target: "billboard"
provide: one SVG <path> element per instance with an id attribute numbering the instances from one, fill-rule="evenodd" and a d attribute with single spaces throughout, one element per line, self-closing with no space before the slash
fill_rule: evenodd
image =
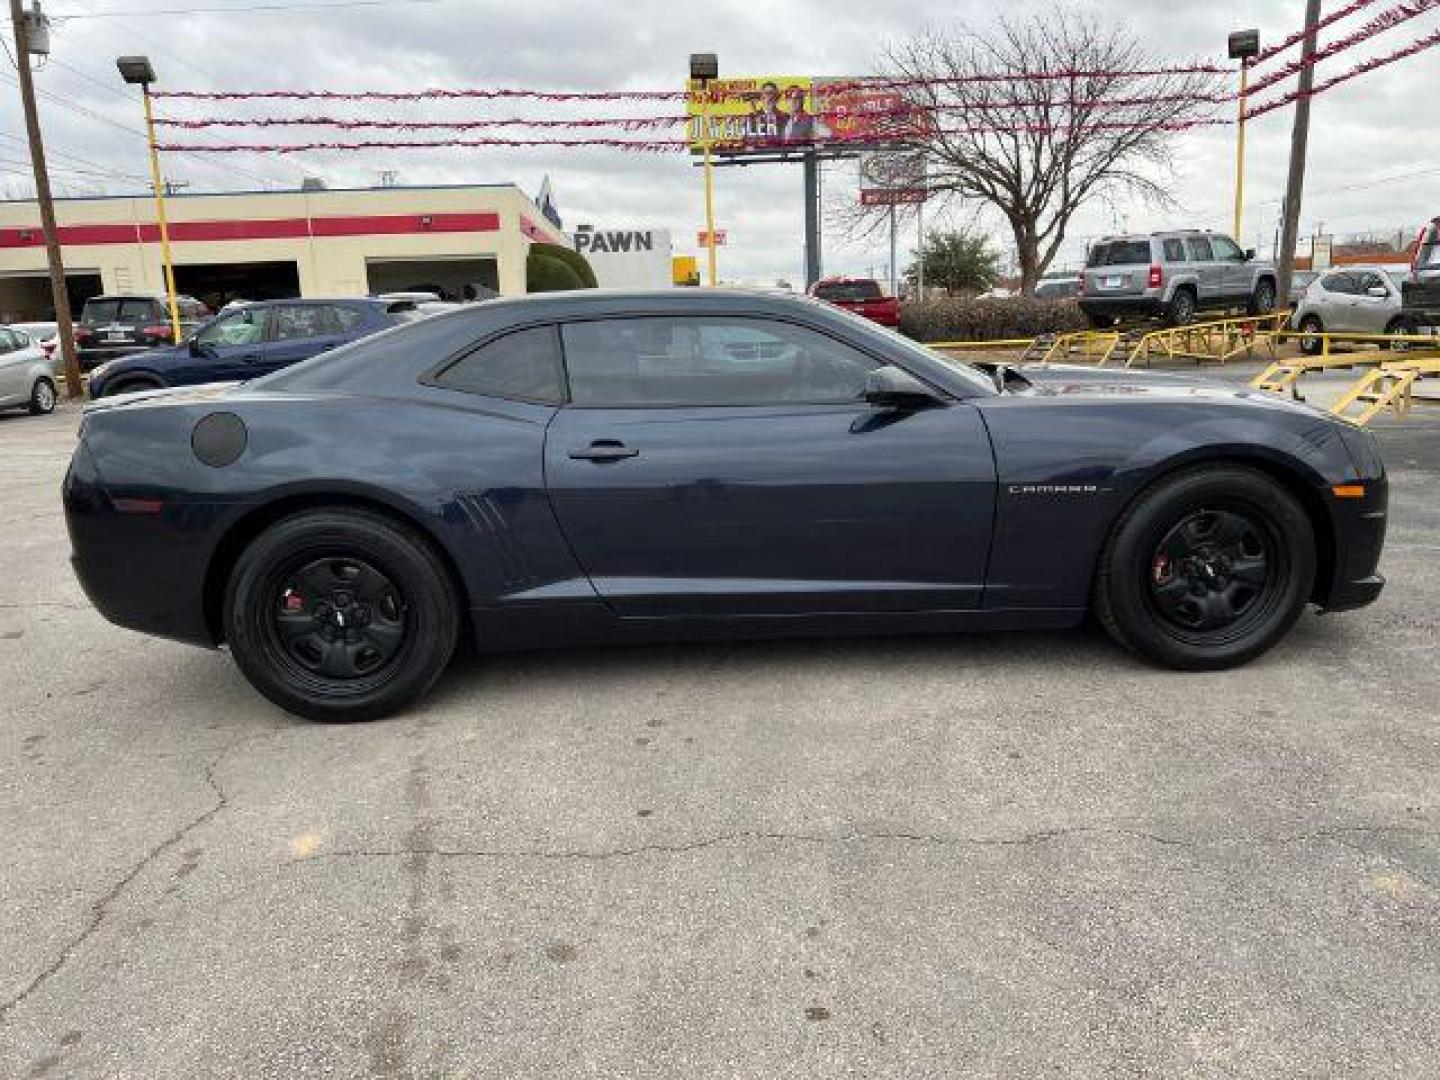
<path id="1" fill-rule="evenodd" d="M 860 201 L 862 206 L 889 206 L 924 202 L 927 196 L 926 169 L 926 155 L 922 152 L 890 151 L 874 151 L 861 154 L 859 166 L 860 184 Z"/>
<path id="2" fill-rule="evenodd" d="M 823 78 L 804 76 L 765 76 L 748 79 L 713 80 L 702 90 L 699 83 L 691 81 L 687 98 L 688 136 L 692 152 L 702 153 L 707 137 L 715 153 L 732 156 L 795 148 L 828 147 L 840 144 L 869 145 L 909 141 L 926 135 L 930 128 L 928 114 L 891 86 L 875 80 Z"/>

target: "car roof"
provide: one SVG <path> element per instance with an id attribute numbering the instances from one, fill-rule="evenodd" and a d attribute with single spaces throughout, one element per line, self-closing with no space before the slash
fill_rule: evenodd
<path id="1" fill-rule="evenodd" d="M 736 286 L 722 286 L 711 288 L 629 289 L 588 289 L 545 292 L 516 297 L 501 297 L 481 304 L 461 305 L 461 309 L 504 313 L 522 309 L 533 309 L 537 315 L 581 313 L 619 314 L 661 311 L 667 308 L 702 309 L 742 313 L 831 310 L 830 306 L 804 294 L 775 292 Z"/>

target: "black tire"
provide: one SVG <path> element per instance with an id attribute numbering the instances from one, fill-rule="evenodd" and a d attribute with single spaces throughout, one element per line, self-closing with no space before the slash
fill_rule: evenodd
<path id="1" fill-rule="evenodd" d="M 1385 328 L 1384 333 L 1388 335 L 1416 335 L 1420 332 L 1418 326 L 1408 316 L 1398 316 L 1389 322 Z M 1397 352 L 1407 352 L 1413 347 L 1411 343 L 1405 342 L 1393 342 L 1388 345 L 1391 350 Z"/>
<path id="2" fill-rule="evenodd" d="M 1086 311 L 1084 313 L 1087 323 L 1091 329 L 1100 330 L 1109 329 L 1113 327 L 1115 323 L 1115 316 Z"/>
<path id="3" fill-rule="evenodd" d="M 1257 316 L 1269 314 L 1275 310 L 1276 294 L 1276 287 L 1273 281 L 1267 278 L 1258 282 L 1247 306 L 1248 315 Z"/>
<path id="4" fill-rule="evenodd" d="M 28 405 L 30 415 L 47 415 L 54 412 L 57 404 L 57 395 L 54 382 L 48 378 L 42 377 L 34 382 Z"/>
<path id="5" fill-rule="evenodd" d="M 328 723 L 373 720 L 396 711 L 423 694 L 441 674 L 455 650 L 460 624 L 460 608 L 449 573 L 429 543 L 419 533 L 381 514 L 349 507 L 306 511 L 271 525 L 243 551 L 228 582 L 223 617 L 225 636 L 238 665 L 252 685 L 275 704 L 299 716 Z"/>
<path id="6" fill-rule="evenodd" d="M 1300 336 L 1298 346 L 1301 353 L 1310 356 L 1318 355 L 1324 350 L 1324 343 L 1319 337 L 1310 337 Z M 1298 328 L 1302 334 L 1318 335 L 1324 332 L 1323 325 L 1318 316 L 1308 314 L 1300 323 Z"/>
<path id="7" fill-rule="evenodd" d="M 1180 288 L 1175 291 L 1165 313 L 1165 324 L 1171 327 L 1176 327 L 1188 325 L 1194 321 L 1198 305 L 1196 295 L 1192 289 L 1186 288 Z"/>
<path id="8" fill-rule="evenodd" d="M 1159 481 L 1138 498 L 1117 523 L 1102 554 L 1096 575 L 1094 605 L 1101 623 L 1119 644 L 1161 665 L 1182 670 L 1216 670 L 1239 665 L 1267 651 L 1287 633 L 1306 606 L 1316 572 L 1315 540 L 1309 518 L 1296 498 L 1269 476 L 1244 466 L 1197 467 Z M 1196 553 L 1190 557 L 1174 557 L 1174 543 Z"/>

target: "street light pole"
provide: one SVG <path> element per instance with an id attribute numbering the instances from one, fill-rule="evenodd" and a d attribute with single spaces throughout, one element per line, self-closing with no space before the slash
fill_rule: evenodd
<path id="1" fill-rule="evenodd" d="M 29 56 L 31 45 L 26 15 L 19 0 L 10 0 L 10 10 L 16 48 L 16 62 L 34 177 L 37 201 L 45 240 L 54 309 L 65 376 L 67 397 L 73 399 L 84 397 L 81 376 L 74 340 L 68 289 L 39 121 Z"/>
<path id="2" fill-rule="evenodd" d="M 143 56 L 125 56 L 117 59 L 117 67 L 126 84 L 140 85 L 142 92 L 153 189 L 156 203 L 157 217 L 173 342 L 178 345 L 181 341 L 181 327 L 165 200 L 166 189 L 161 173 L 150 86 L 155 80 L 155 73 L 148 58 Z"/>
<path id="3" fill-rule="evenodd" d="M 718 58 L 716 54 L 690 54 L 690 73 L 692 84 L 699 83 L 701 95 L 700 109 L 701 139 L 703 154 L 703 177 L 706 223 L 708 285 L 713 288 L 718 284 L 714 204 L 713 155 L 713 132 L 710 119 L 709 83 L 718 78 Z"/>
<path id="4" fill-rule="evenodd" d="M 1244 248 L 1243 235 L 1244 175 L 1245 164 L 1248 78 L 1249 64 L 1260 52 L 1259 34 L 1257 30 L 1247 30 L 1230 34 L 1228 41 L 1229 58 L 1240 61 L 1240 76 L 1238 103 L 1234 203 L 1233 238 Z"/>

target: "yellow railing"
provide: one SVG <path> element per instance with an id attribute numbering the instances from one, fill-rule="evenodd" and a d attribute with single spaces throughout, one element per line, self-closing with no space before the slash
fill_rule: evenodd
<path id="1" fill-rule="evenodd" d="M 1153 330 L 1141 335 L 1126 359 L 1125 366 L 1150 365 L 1157 359 L 1223 363 L 1241 357 L 1252 360 L 1258 348 L 1265 350 L 1275 360 L 1275 340 L 1284 334 L 1290 315 L 1287 310 L 1264 315 L 1236 317 Z"/>

